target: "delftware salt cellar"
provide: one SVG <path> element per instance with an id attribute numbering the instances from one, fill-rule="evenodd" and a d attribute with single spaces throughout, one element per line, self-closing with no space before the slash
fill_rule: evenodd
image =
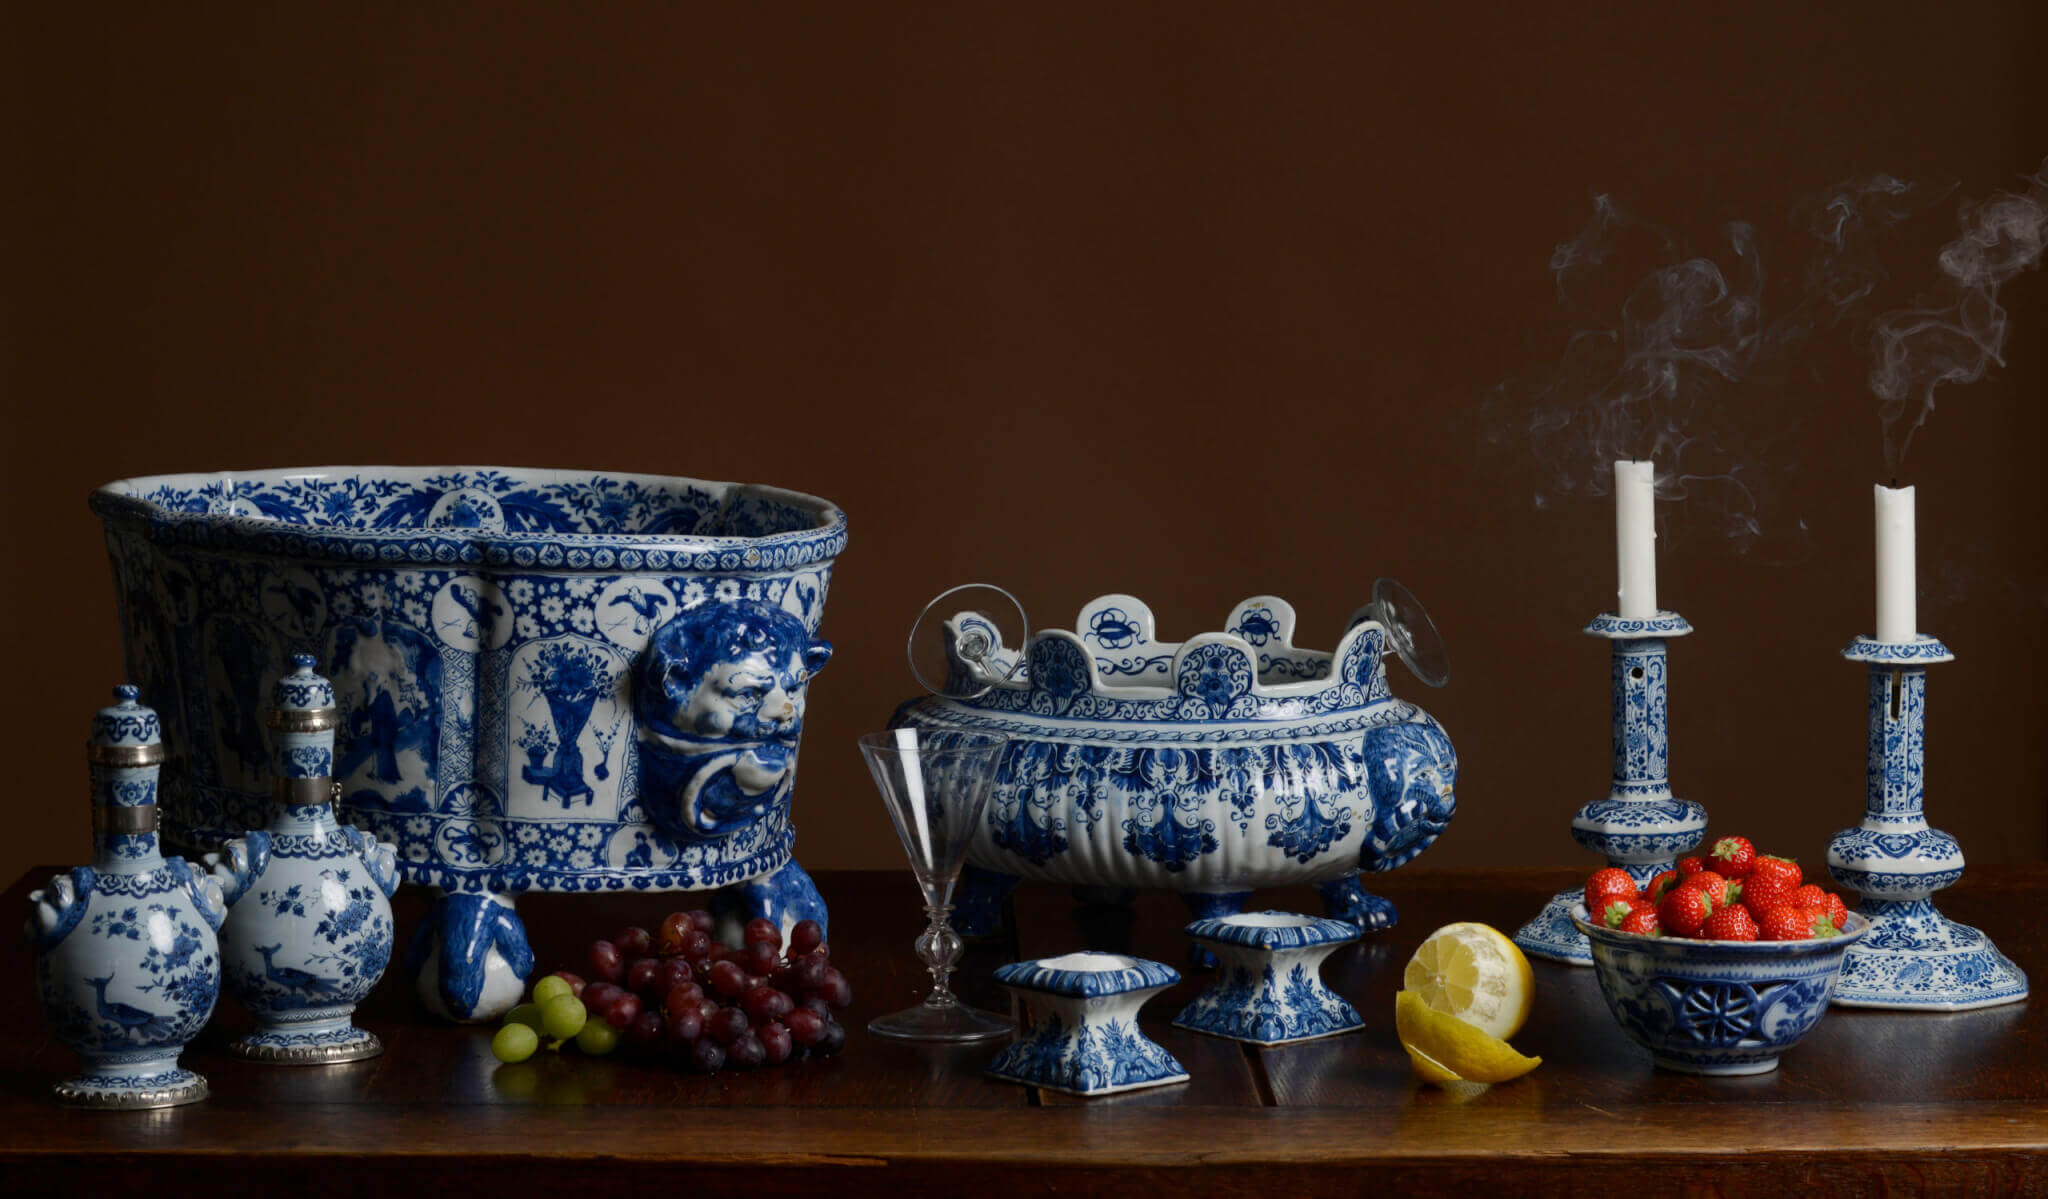
<path id="1" fill-rule="evenodd" d="M 116 687 L 114 705 L 97 713 L 90 742 L 96 848 L 92 866 L 72 869 L 31 894 L 27 931 L 38 952 L 37 980 L 47 1020 L 56 1037 L 81 1056 L 84 1072 L 54 1087 L 60 1101 L 97 1108 L 156 1108 L 192 1102 L 207 1097 L 207 1080 L 177 1063 L 182 1049 L 203 1029 L 215 1006 L 221 978 L 217 935 L 225 910 L 219 886 L 182 859 L 160 856 L 157 832 L 157 784 L 165 754 L 157 713 L 139 703 L 135 686 Z"/>
<path id="2" fill-rule="evenodd" d="M 228 1045 L 237 1056 L 280 1064 L 322 1064 L 361 1060 L 383 1052 L 377 1037 L 351 1024 L 352 1011 L 382 976 L 393 949 L 393 922 L 388 898 L 399 883 L 393 849 L 338 821 L 333 808 L 334 732 L 339 716 L 331 683 L 313 671 L 313 656 L 300 653 L 274 688 L 268 720 L 274 744 L 276 813 L 266 829 L 234 840 L 206 859 L 227 893 L 229 912 L 222 935 L 223 972 L 230 990 L 256 1018 L 257 1029 Z"/>
<path id="3" fill-rule="evenodd" d="M 336 690 L 338 811 L 396 846 L 403 879 L 438 892 L 409 957 L 430 1008 L 461 1020 L 492 1020 L 516 1002 L 532 962 L 513 902 L 526 891 L 714 890 L 733 919 L 829 920 L 822 899 L 794 857 L 791 809 L 807 682 L 830 651 L 817 640 L 835 560 L 846 544 L 846 517 L 829 501 L 769 486 L 583 471 L 437 466 L 325 468 L 163 476 L 113 482 L 91 498 L 106 527 L 129 669 L 184 737 L 188 768 L 167 779 L 165 830 L 172 843 L 207 849 L 268 822 L 272 770 L 261 723 L 263 698 L 291 651 L 316 652 Z"/>
<path id="4" fill-rule="evenodd" d="M 1255 1044 L 1274 1045 L 1342 1034 L 1362 1027 L 1364 1022 L 1352 1005 L 1326 987 L 1320 979 L 1320 964 L 1332 953 L 1363 934 L 1346 922 L 1267 910 L 1195 921 L 1185 928 L 1189 938 L 1215 952 L 1219 964 L 1215 980 L 1173 1020 L 1177 1027 Z"/>
<path id="5" fill-rule="evenodd" d="M 1093 952 L 1075 952 L 1060 957 L 1007 964 L 994 971 L 995 980 L 1019 994 L 1042 1014 L 1030 1031 L 998 1054 L 987 1070 L 995 1078 L 1079 1095 L 1093 1096 L 1186 1081 L 1190 1077 L 1178 1061 L 1139 1030 L 1136 1013 L 1150 997 L 1179 981 L 1179 972 L 1163 964 L 1127 956 Z"/>

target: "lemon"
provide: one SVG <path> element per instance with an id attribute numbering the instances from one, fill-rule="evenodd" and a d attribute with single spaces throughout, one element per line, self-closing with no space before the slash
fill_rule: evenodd
<path id="1" fill-rule="evenodd" d="M 1396 1025 L 1399 1038 L 1418 1077 L 1428 1082 L 1442 1083 L 1456 1081 L 1491 1084 L 1509 1081 L 1531 1071 L 1542 1062 L 1540 1058 L 1522 1055 L 1505 1042 L 1453 1016 L 1434 1010 L 1414 991 L 1404 990 L 1396 995 Z"/>
<path id="2" fill-rule="evenodd" d="M 1443 926 L 1424 940 L 1404 970 L 1403 986 L 1434 1011 L 1457 1018 L 1494 1037 L 1507 1039 L 1520 1030 L 1528 1017 L 1535 989 L 1532 968 L 1518 947 L 1502 933 L 1482 923 L 1466 922 Z"/>

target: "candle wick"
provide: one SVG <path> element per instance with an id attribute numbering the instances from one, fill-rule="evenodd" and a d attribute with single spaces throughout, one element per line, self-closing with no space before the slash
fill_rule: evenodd
<path id="1" fill-rule="evenodd" d="M 1889 487 L 1894 490 L 1898 489 L 1899 485 L 1897 477 L 1895 475 L 1891 477 Z"/>

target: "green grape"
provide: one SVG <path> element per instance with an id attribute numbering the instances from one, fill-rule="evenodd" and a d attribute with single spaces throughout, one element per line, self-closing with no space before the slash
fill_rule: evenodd
<path id="1" fill-rule="evenodd" d="M 589 1020 L 574 1039 L 579 1049 L 592 1056 L 603 1056 L 611 1053 L 619 1045 L 620 1032 L 604 1020 Z"/>
<path id="2" fill-rule="evenodd" d="M 587 1010 L 581 1001 L 571 994 L 554 998 L 541 1005 L 543 1029 L 547 1035 L 557 1040 L 565 1040 L 576 1036 L 584 1027 L 587 1021 Z"/>
<path id="3" fill-rule="evenodd" d="M 532 989 L 533 1002 L 538 1006 L 560 996 L 573 994 L 573 989 L 567 981 L 556 975 L 548 975 L 535 984 Z"/>
<path id="4" fill-rule="evenodd" d="M 539 1046 L 539 1036 L 532 1028 L 522 1023 L 510 1023 L 501 1028 L 492 1040 L 492 1052 L 497 1059 L 506 1063 L 515 1063 L 524 1061 L 532 1056 Z"/>
<path id="5" fill-rule="evenodd" d="M 529 1027 L 537 1033 L 543 1031 L 543 1025 L 540 1005 L 536 1003 L 528 1003 L 515 1006 L 506 1015 L 505 1024 L 519 1024 Z"/>

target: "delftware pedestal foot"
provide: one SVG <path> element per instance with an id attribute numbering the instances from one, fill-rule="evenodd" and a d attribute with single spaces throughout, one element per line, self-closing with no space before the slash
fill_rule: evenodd
<path id="1" fill-rule="evenodd" d="M 1363 932 L 1377 932 L 1392 928 L 1398 923 L 1398 911 L 1391 901 L 1362 889 L 1359 875 L 1354 873 L 1320 885 L 1320 891 L 1328 917 L 1351 924 Z"/>
<path id="2" fill-rule="evenodd" d="M 1674 865 L 1676 858 L 1698 847 L 1708 821 L 1703 805 L 1674 797 L 1669 783 L 1667 639 L 1690 634 L 1692 626 L 1675 612 L 1663 611 L 1648 620 L 1625 619 L 1610 613 L 1596 618 L 1583 631 L 1611 641 L 1612 779 L 1609 797 L 1586 804 L 1573 815 L 1572 836 L 1578 844 L 1605 857 L 1609 866 L 1625 869 L 1640 888 Z M 1592 965 L 1590 942 L 1572 923 L 1572 911 L 1583 902 L 1583 892 L 1575 888 L 1558 894 L 1512 938 L 1526 954 L 1572 965 Z"/>
<path id="3" fill-rule="evenodd" d="M 1838 832 L 1828 846 L 1827 865 L 1834 880 L 1862 896 L 1856 911 L 1871 920 L 1870 933 L 1848 951 L 1832 1001 L 1837 1005 L 1924 1011 L 1959 1011 L 2025 1000 L 2030 992 L 2026 976 L 1980 930 L 1951 921 L 1935 909 L 1931 896 L 1963 875 L 1964 857 L 1954 837 L 1929 827 L 1924 815 L 1926 665 L 1953 660 L 1947 648 L 1935 638 L 1924 636 L 1904 643 L 1857 638 L 1843 656 L 1869 665 L 1869 758 L 1865 817 L 1858 826 Z"/>
<path id="4" fill-rule="evenodd" d="M 151 1061 L 126 1063 L 100 1062 L 88 1072 L 55 1085 L 51 1091 L 58 1101 L 67 1105 L 108 1110 L 137 1110 L 178 1106 L 206 1099 L 210 1093 L 206 1079 L 194 1072 L 176 1065 L 176 1055 Z"/>
<path id="5" fill-rule="evenodd" d="M 1198 921 L 1230 916 L 1242 912 L 1253 893 L 1249 891 L 1211 893 L 1197 892 L 1183 892 L 1181 898 L 1191 914 Z M 1200 943 L 1190 942 L 1187 952 L 1189 964 L 1195 969 L 1207 969 L 1216 966 L 1217 957 Z"/>
<path id="6" fill-rule="evenodd" d="M 1178 972 L 1163 964 L 1122 955 L 1080 952 L 1059 957 L 1008 964 L 995 970 L 995 980 L 1020 995 L 1042 1014 L 1032 1030 L 997 1055 L 987 1072 L 998 1079 L 1084 1096 L 1095 1096 L 1186 1081 L 1189 1076 L 1180 1063 L 1138 1029 L 1136 1014 L 1147 999 L 1180 980 Z"/>
<path id="7" fill-rule="evenodd" d="M 408 948 L 405 968 L 416 977 L 417 993 L 425 1008 L 441 1018 L 468 1023 L 495 1021 L 519 1002 L 535 960 L 510 894 L 464 893 L 437 895 Z"/>
<path id="8" fill-rule="evenodd" d="M 793 858 L 773 872 L 721 890 L 713 897 L 711 909 L 720 919 L 720 934 L 736 945 L 746 922 L 756 918 L 766 918 L 775 923 L 786 941 L 795 924 L 807 919 L 814 920 L 829 931 L 829 918 L 826 906 L 813 881 Z"/>
<path id="9" fill-rule="evenodd" d="M 1001 929 L 1004 903 L 1019 881 L 1019 876 L 987 870 L 969 863 L 964 866 L 956 891 L 952 920 L 955 931 L 963 937 L 985 937 L 997 935 Z"/>
<path id="10" fill-rule="evenodd" d="M 369 1031 L 353 1026 L 349 1019 L 343 1018 L 300 1027 L 262 1030 L 236 1039 L 226 1046 L 229 1053 L 244 1059 L 284 1065 L 330 1065 L 369 1059 L 383 1053 L 382 1042 Z"/>
<path id="11" fill-rule="evenodd" d="M 1343 921 L 1268 911 L 1196 921 L 1187 926 L 1186 935 L 1216 951 L 1221 966 L 1213 983 L 1174 1019 L 1175 1026 L 1230 1039 L 1266 1046 L 1338 1035 L 1364 1026 L 1355 1008 L 1320 982 L 1321 962 L 1337 949 L 1363 935 L 1359 928 Z"/>

